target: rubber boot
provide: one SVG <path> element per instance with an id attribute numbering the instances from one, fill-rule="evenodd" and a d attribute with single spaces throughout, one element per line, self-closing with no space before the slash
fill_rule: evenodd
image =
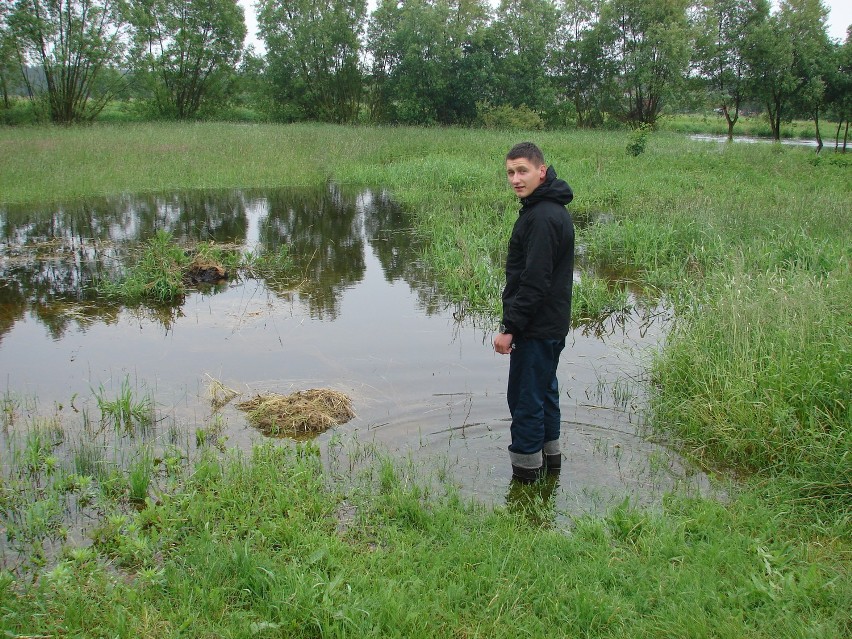
<path id="1" fill-rule="evenodd" d="M 542 467 L 534 468 L 529 468 L 512 465 L 512 474 L 513 480 L 523 483 L 533 483 L 541 477 L 543 468 Z"/>
<path id="2" fill-rule="evenodd" d="M 552 474 L 560 474 L 562 463 L 562 455 L 560 451 L 560 447 L 558 439 L 553 441 L 546 442 L 543 449 L 543 465 L 547 473 Z"/>
<path id="3" fill-rule="evenodd" d="M 517 453 L 510 451 L 509 455 L 512 468 L 513 479 L 523 483 L 531 483 L 536 481 L 542 474 L 542 453 L 524 454 Z"/>

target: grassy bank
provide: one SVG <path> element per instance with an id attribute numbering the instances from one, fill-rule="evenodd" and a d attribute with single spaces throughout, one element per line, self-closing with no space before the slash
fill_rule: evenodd
<path id="1" fill-rule="evenodd" d="M 572 208 L 578 220 L 593 220 L 579 232 L 586 262 L 630 275 L 652 299 L 663 298 L 677 310 L 675 329 L 653 365 L 651 423 L 706 467 L 736 471 L 727 504 L 673 497 L 658 514 L 621 508 L 604 518 L 575 520 L 571 534 L 555 529 L 541 499 L 516 498 L 508 511 L 491 512 L 461 503 L 452 493 L 433 495 L 381 458 L 360 489 L 344 493 L 321 482 L 316 458 L 304 450 L 257 452 L 252 460 L 194 459 L 142 512 L 117 512 L 91 551 L 72 551 L 33 586 L 2 577 L 3 629 L 14 635 L 82 634 L 93 617 L 101 620 L 94 636 L 539 636 L 549 633 L 601 637 L 673 636 L 836 637 L 850 634 L 850 469 L 852 324 L 849 320 L 852 207 L 850 164 L 843 156 L 769 145 L 709 145 L 666 133 L 652 134 L 644 155 L 627 155 L 627 133 L 535 133 L 535 138 L 578 195 Z M 0 197 L 4 203 L 38 203 L 113 193 L 202 188 L 238 188 L 337 183 L 385 187 L 415 215 L 418 230 L 430 239 L 425 255 L 448 293 L 476 310 L 494 311 L 500 289 L 503 251 L 518 206 L 505 185 L 501 158 L 521 135 L 485 131 L 200 124 L 0 129 Z M 31 460 L 46 477 L 49 454 Z M 3 496 L 11 509 L 15 492 L 6 479 Z M 94 608 L 116 610 L 115 615 L 94 615 Z"/>

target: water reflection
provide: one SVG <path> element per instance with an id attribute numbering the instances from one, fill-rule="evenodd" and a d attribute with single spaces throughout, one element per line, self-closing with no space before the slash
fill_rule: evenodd
<path id="1" fill-rule="evenodd" d="M 423 270 L 418 263 L 419 250 L 404 213 L 384 194 L 368 191 L 347 193 L 336 186 L 318 190 L 286 189 L 271 191 L 203 191 L 161 195 L 126 195 L 44 207 L 7 207 L 0 210 L 0 230 L 2 234 L 0 273 L 0 339 L 28 312 L 45 325 L 54 339 L 60 339 L 71 324 L 83 330 L 94 322 L 113 323 L 121 309 L 98 302 L 92 287 L 97 278 L 113 276 L 133 259 L 140 245 L 163 229 L 185 246 L 208 241 L 236 246 L 244 250 L 275 252 L 285 245 L 296 261 L 299 277 L 294 281 L 266 281 L 267 288 L 283 298 L 306 304 L 313 319 L 334 319 L 340 315 L 340 294 L 363 279 L 365 270 L 365 242 L 372 248 L 390 282 L 401 278 L 419 289 L 424 306 L 433 310 L 439 306 L 431 286 L 425 285 Z M 169 328 L 181 310 L 156 306 L 138 310 Z"/>

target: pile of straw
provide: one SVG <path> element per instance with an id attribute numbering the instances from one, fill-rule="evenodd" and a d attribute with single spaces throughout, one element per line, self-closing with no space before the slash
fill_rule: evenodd
<path id="1" fill-rule="evenodd" d="M 236 404 L 237 408 L 247 413 L 247 419 L 267 436 L 288 436 L 296 438 L 313 436 L 322 432 L 333 426 L 347 422 L 354 417 L 350 399 L 343 393 L 326 389 L 309 389 L 288 395 L 272 394 L 259 395 L 250 400 Z"/>

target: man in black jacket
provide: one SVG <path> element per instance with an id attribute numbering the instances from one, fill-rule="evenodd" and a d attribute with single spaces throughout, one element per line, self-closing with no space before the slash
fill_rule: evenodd
<path id="1" fill-rule="evenodd" d="M 506 169 L 509 182 L 520 199 L 521 209 L 511 235 L 506 263 L 506 284 L 502 295 L 503 313 L 500 334 L 493 339 L 496 353 L 510 354 L 507 399 L 512 419 L 509 452 L 514 478 L 524 482 L 534 481 L 545 468 L 551 473 L 561 470 L 559 393 L 556 370 L 570 325 L 574 254 L 574 226 L 566 206 L 574 197 L 568 183 L 557 177 L 553 167 L 547 167 L 541 150 L 534 143 L 524 142 L 514 146 L 506 156 Z"/>

